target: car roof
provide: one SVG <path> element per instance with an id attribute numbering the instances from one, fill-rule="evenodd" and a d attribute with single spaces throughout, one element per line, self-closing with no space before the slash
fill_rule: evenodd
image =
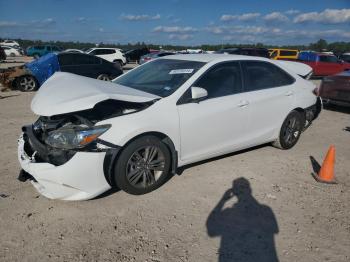
<path id="1" fill-rule="evenodd" d="M 271 60 L 266 58 L 261 57 L 249 56 L 241 55 L 221 54 L 175 54 L 177 55 L 173 55 L 160 58 L 161 59 L 165 59 L 184 60 L 202 62 L 206 62 L 206 63 L 214 61 L 218 62 L 223 61 L 245 60 L 253 60 L 270 61 L 271 63 Z"/>
<path id="2" fill-rule="evenodd" d="M 104 47 L 97 47 L 93 48 L 90 49 L 108 49 L 119 50 L 119 51 L 122 49 L 118 48 L 114 48 Z"/>

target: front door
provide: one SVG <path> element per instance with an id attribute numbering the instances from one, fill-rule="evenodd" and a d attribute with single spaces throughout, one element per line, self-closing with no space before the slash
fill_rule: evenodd
<path id="1" fill-rule="evenodd" d="M 178 112 L 180 121 L 181 149 L 180 158 L 185 162 L 196 161 L 217 155 L 221 153 L 230 152 L 243 145 L 246 139 L 245 130 L 248 117 L 248 105 L 244 99 L 244 95 L 241 94 L 242 88 L 242 78 L 239 62 L 228 62 L 216 65 L 207 71 L 193 86 L 200 87 L 206 89 L 208 93 L 208 97 L 204 101 L 198 102 L 184 102 L 178 105 Z M 189 89 L 184 95 L 188 95 Z"/>

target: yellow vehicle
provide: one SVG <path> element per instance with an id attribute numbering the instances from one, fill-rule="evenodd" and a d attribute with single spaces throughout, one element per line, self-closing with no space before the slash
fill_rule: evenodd
<path id="1" fill-rule="evenodd" d="M 283 60 L 296 59 L 298 58 L 299 50 L 289 49 L 281 49 L 275 48 L 277 49 L 269 49 L 270 58 L 276 60 Z"/>

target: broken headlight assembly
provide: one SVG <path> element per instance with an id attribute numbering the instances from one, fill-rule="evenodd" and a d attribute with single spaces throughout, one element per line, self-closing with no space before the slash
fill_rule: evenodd
<path id="1" fill-rule="evenodd" d="M 52 147 L 61 149 L 66 150 L 77 149 L 81 149 L 93 142 L 101 135 L 107 131 L 112 125 L 108 125 L 90 126 L 92 127 L 77 125 L 72 125 L 64 126 L 56 130 L 49 132 L 45 140 L 46 144 Z"/>

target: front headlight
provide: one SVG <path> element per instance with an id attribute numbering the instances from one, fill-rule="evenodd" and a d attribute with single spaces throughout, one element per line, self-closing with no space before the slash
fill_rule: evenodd
<path id="1" fill-rule="evenodd" d="M 111 127 L 111 125 L 104 125 L 89 127 L 84 127 L 76 125 L 77 126 L 72 126 L 62 127 L 54 131 L 49 132 L 48 136 L 45 140 L 46 144 L 52 147 L 57 148 L 69 150 L 70 149 L 79 149 L 84 147 L 94 141 Z"/>

